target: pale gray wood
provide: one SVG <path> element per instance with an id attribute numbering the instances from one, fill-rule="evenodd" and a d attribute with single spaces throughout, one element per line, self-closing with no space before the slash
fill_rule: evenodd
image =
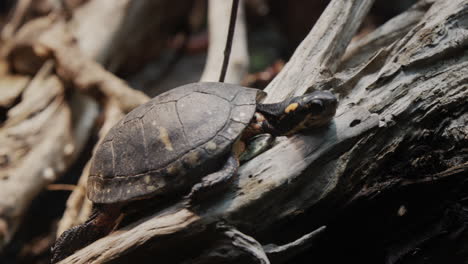
<path id="1" fill-rule="evenodd" d="M 365 36 L 361 39 L 350 43 L 345 52 L 342 63 L 339 67 L 340 70 L 347 69 L 355 67 L 369 59 L 374 54 L 383 47 L 387 46 L 401 38 L 419 22 L 428 9 L 433 4 L 434 0 L 427 0 L 425 1 L 421 1 L 416 4 L 404 12 L 394 17 L 378 28 L 371 34 Z"/>
<path id="2" fill-rule="evenodd" d="M 372 0 L 332 0 L 328 6 L 305 39 L 299 46 L 290 60 L 274 80 L 267 86 L 265 90 L 268 94 L 265 102 L 269 103 L 274 102 L 278 102 L 290 97 L 304 94 L 310 86 L 322 80 L 330 77 L 335 73 L 340 61 L 341 57 L 345 51 L 348 44 L 351 40 L 374 1 Z"/>
<path id="3" fill-rule="evenodd" d="M 327 227 L 323 226 L 307 234 L 292 242 L 282 245 L 269 244 L 264 246 L 264 250 L 270 260 L 274 263 L 283 263 L 300 253 L 305 251 L 311 247 L 315 244 L 318 243 L 318 239 L 325 233 L 326 228 Z"/>

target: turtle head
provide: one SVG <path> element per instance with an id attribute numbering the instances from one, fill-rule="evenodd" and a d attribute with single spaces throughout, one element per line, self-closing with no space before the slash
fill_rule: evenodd
<path id="1" fill-rule="evenodd" d="M 291 135 L 300 131 L 312 128 L 323 126 L 329 123 L 335 114 L 338 104 L 337 98 L 330 91 L 317 91 L 300 96 L 294 97 L 283 102 L 282 105 L 282 112 L 277 117 L 278 119 L 276 129 L 280 131 L 284 135 Z"/>

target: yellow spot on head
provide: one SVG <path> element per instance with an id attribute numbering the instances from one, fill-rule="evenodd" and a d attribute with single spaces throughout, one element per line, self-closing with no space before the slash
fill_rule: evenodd
<path id="1" fill-rule="evenodd" d="M 159 137 L 161 141 L 162 141 L 165 146 L 166 150 L 171 151 L 173 151 L 174 150 L 172 146 L 172 144 L 169 137 L 167 129 L 163 127 L 159 127 Z"/>
<path id="2" fill-rule="evenodd" d="M 293 103 L 289 105 L 288 105 L 285 110 L 285 113 L 288 113 L 292 111 L 295 111 L 299 105 L 298 103 Z"/>

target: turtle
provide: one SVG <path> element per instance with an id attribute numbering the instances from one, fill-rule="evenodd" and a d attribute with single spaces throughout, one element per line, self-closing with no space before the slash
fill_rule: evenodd
<path id="1" fill-rule="evenodd" d="M 78 249 L 111 232 L 118 224 L 120 216 L 131 208 L 142 208 L 176 198 L 186 197 L 191 201 L 201 201 L 225 188 L 234 177 L 239 166 L 239 158 L 245 151 L 246 142 L 258 135 L 266 133 L 276 136 L 289 136 L 307 129 L 327 125 L 334 116 L 337 106 L 337 99 L 330 91 L 318 91 L 284 100 L 278 103 L 268 104 L 260 103 L 267 93 L 260 90 L 232 84 L 213 82 L 202 82 L 189 84 L 175 88 L 156 97 L 131 111 L 110 130 L 97 147 L 92 159 L 87 186 L 87 194 L 94 206 L 94 212 L 85 223 L 67 230 L 59 237 L 54 246 L 52 264 L 71 254 Z"/>

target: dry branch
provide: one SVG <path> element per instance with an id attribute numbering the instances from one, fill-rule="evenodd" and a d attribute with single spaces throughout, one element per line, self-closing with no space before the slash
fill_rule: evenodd
<path id="1" fill-rule="evenodd" d="M 22 94 L 23 100 L 8 111 L 8 119 L 0 128 L 0 136 L 2 143 L 0 151 L 4 161 L 0 167 L 0 220 L 2 227 L 0 231 L 0 248 L 8 243 L 20 223 L 24 213 L 33 199 L 44 189 L 46 185 L 52 182 L 71 165 L 84 146 L 94 121 L 92 117 L 96 115 L 96 110 L 91 107 L 82 110 L 73 122 L 72 118 L 73 108 L 64 101 L 64 89 L 61 83 L 51 72 L 53 62 L 49 61 L 43 67 L 25 89 Z M 76 105 L 83 105 L 83 98 L 73 95 Z"/>
<path id="2" fill-rule="evenodd" d="M 26 87 L 30 80 L 29 76 L 15 75 L 8 75 L 4 74 L 6 75 L 1 75 L 0 84 L 0 107 L 7 108 L 11 107 Z"/>
<path id="3" fill-rule="evenodd" d="M 1 34 L 2 39 L 6 39 L 10 38 L 19 27 L 21 23 L 22 23 L 27 11 L 30 7 L 32 0 L 19 0 L 12 16 L 9 23 L 6 24 L 3 28 Z"/>
<path id="4" fill-rule="evenodd" d="M 121 108 L 126 112 L 147 101 L 148 97 L 141 92 L 133 90 L 123 81 L 106 70 L 76 46 L 73 40 L 73 36 L 69 34 L 64 25 L 60 23 L 56 23 L 56 19 L 47 17 L 33 21 L 24 26 L 18 34 L 16 38 L 12 40 L 5 52 L 8 56 L 11 63 L 17 72 L 26 73 L 34 73 L 37 67 L 46 60 L 52 58 L 56 60 L 56 71 L 59 77 L 63 80 L 73 83 L 75 87 L 89 93 L 100 93 L 107 98 L 113 98 L 119 103 Z M 37 62 L 32 64 L 31 61 Z"/>

